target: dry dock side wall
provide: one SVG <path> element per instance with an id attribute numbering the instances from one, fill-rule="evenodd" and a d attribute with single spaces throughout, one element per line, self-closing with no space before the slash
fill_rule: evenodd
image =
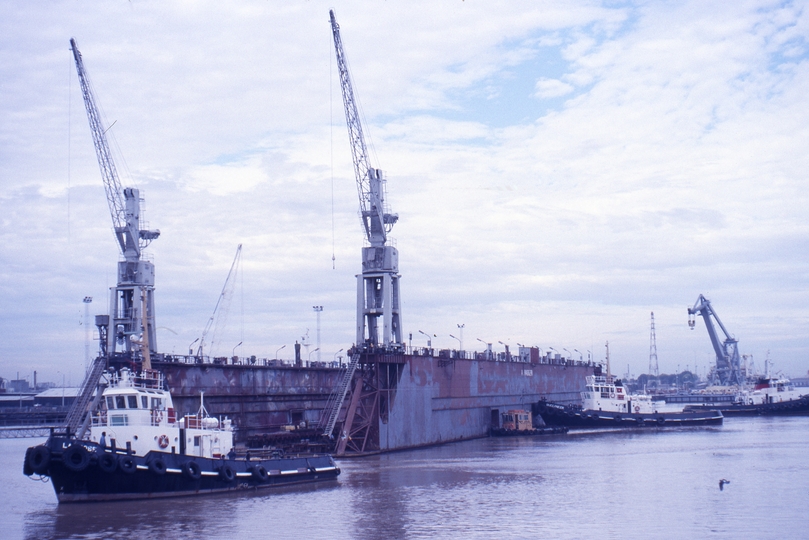
<path id="1" fill-rule="evenodd" d="M 408 356 L 393 398 L 388 401 L 390 409 L 387 416 L 379 415 L 379 448 L 383 451 L 486 436 L 490 427 L 498 422 L 500 412 L 512 409 L 530 409 L 531 405 L 543 398 L 557 402 L 574 402 L 579 400 L 586 376 L 593 373 L 593 367 L 577 363 L 569 365 L 458 359 L 451 362 L 432 357 Z"/>

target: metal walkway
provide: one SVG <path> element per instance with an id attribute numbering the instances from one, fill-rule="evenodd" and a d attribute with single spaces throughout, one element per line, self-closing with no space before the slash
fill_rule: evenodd
<path id="1" fill-rule="evenodd" d="M 324 411 L 329 411 L 329 415 L 323 427 L 323 431 L 324 435 L 331 437 L 345 399 L 347 392 L 360 359 L 360 355 L 358 351 L 352 355 L 351 361 L 348 366 L 339 385 L 335 391 L 330 397 Z"/>
<path id="2" fill-rule="evenodd" d="M 99 384 L 102 375 L 106 367 L 107 361 L 105 356 L 100 356 L 95 359 L 91 368 L 87 373 L 80 392 L 67 415 L 65 423 L 70 432 L 75 433 L 76 437 L 80 439 L 84 437 L 90 422 L 91 416 L 87 410 L 94 410 L 102 394 Z"/>

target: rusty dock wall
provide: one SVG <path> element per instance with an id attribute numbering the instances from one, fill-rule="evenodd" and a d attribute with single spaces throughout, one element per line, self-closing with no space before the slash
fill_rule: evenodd
<path id="1" fill-rule="evenodd" d="M 457 359 L 449 360 L 426 356 L 407 356 L 395 389 L 391 389 L 389 398 L 380 402 L 390 408 L 379 416 L 379 451 L 386 451 L 486 436 L 491 428 L 499 425 L 499 413 L 513 409 L 531 409 L 531 404 L 543 399 L 561 403 L 577 402 L 584 387 L 585 376 L 593 374 L 594 366 L 578 362 L 556 363 L 536 363 Z"/>

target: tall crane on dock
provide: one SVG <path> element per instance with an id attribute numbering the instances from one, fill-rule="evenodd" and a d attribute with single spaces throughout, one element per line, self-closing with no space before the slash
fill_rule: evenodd
<path id="1" fill-rule="evenodd" d="M 388 211 L 385 202 L 385 181 L 382 171 L 371 166 L 341 38 L 340 31 L 334 12 L 330 9 L 330 17 L 347 125 L 360 204 L 360 217 L 367 240 L 370 245 L 362 248 L 362 273 L 357 276 L 357 313 L 356 344 L 360 349 L 369 347 L 396 350 L 403 350 L 399 289 L 398 250 L 389 243 L 388 235 L 399 216 Z"/>
<path id="2" fill-rule="evenodd" d="M 741 385 L 744 381 L 741 368 L 741 361 L 738 349 L 738 340 L 731 336 L 719 318 L 708 299 L 700 294 L 693 307 L 688 308 L 689 321 L 689 327 L 693 330 L 695 326 L 695 314 L 703 317 L 710 339 L 716 355 L 716 365 L 712 383 L 725 386 L 730 385 Z M 724 341 L 720 343 L 720 339 L 711 319 L 715 320 L 725 336 Z"/>
<path id="3" fill-rule="evenodd" d="M 106 332 L 107 338 L 106 351 L 109 356 L 116 352 L 116 344 L 121 346 L 121 352 L 130 355 L 136 351 L 142 352 L 144 360 L 148 361 L 150 353 L 156 353 L 156 333 L 154 303 L 154 264 L 143 257 L 143 250 L 161 234 L 159 230 L 141 229 L 141 199 L 137 188 L 122 188 L 106 135 L 109 128 L 104 126 L 81 54 L 75 40 L 71 38 L 70 43 L 76 66 L 86 110 L 113 224 L 113 230 L 124 260 L 118 262 L 118 278 L 116 287 L 111 290 L 109 325 Z"/>

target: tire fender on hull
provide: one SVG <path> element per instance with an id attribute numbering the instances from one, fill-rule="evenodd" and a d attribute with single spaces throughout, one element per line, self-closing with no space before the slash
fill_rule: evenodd
<path id="1" fill-rule="evenodd" d="M 151 472 L 157 475 L 164 475 L 167 470 L 167 465 L 164 459 L 160 457 L 156 457 L 151 459 L 148 463 L 148 467 Z"/>
<path id="2" fill-rule="evenodd" d="M 258 466 L 251 467 L 251 471 L 254 478 L 258 481 L 264 483 L 268 482 L 269 476 L 267 471 L 262 465 L 256 465 Z"/>
<path id="3" fill-rule="evenodd" d="M 74 472 L 80 472 L 87 468 L 90 462 L 90 457 L 88 451 L 80 443 L 72 443 L 62 455 L 62 460 L 65 467 Z"/>
<path id="4" fill-rule="evenodd" d="M 38 447 L 29 448 L 26 454 L 26 465 L 34 472 L 38 474 L 42 474 L 47 471 L 51 458 L 50 450 L 45 446 L 36 446 Z"/>
<path id="5" fill-rule="evenodd" d="M 101 470 L 107 473 L 113 473 L 118 467 L 118 459 L 116 455 L 111 453 L 105 452 L 99 456 L 98 461 L 98 465 Z"/>
<path id="6" fill-rule="evenodd" d="M 224 464 L 219 469 L 219 478 L 228 483 L 235 481 L 236 475 L 233 469 L 230 465 Z"/>
<path id="7" fill-rule="evenodd" d="M 119 469 L 125 473 L 130 474 L 135 473 L 137 469 L 137 465 L 135 459 L 131 456 L 126 455 L 119 459 L 118 464 Z"/>
<path id="8" fill-rule="evenodd" d="M 201 466 L 195 461 L 187 461 L 182 467 L 183 474 L 187 477 L 192 480 L 199 480 L 202 475 Z"/>

